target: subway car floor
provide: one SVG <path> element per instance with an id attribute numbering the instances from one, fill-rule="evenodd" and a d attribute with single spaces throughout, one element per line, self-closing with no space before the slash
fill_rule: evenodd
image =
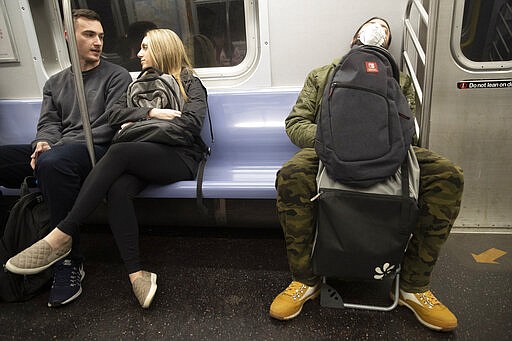
<path id="1" fill-rule="evenodd" d="M 509 230 L 496 233 L 477 233 L 459 228 L 452 233 L 442 252 L 432 277 L 432 290 L 458 317 L 459 325 L 456 330 L 446 333 L 432 331 L 422 326 L 408 309 L 400 306 L 389 312 L 321 307 L 319 299 L 308 301 L 297 318 L 285 322 L 272 319 L 268 314 L 269 306 L 275 296 L 289 284 L 290 279 L 282 234 L 279 229 L 215 228 L 174 228 L 166 227 L 144 228 L 141 232 L 141 247 L 145 268 L 158 274 L 158 290 L 150 309 L 145 310 L 140 307 L 133 294 L 114 241 L 107 226 L 87 226 L 82 232 L 82 246 L 86 259 L 82 294 L 76 301 L 59 308 L 47 308 L 48 290 L 26 303 L 0 303 L 0 339 L 5 340 L 222 340 L 473 340 L 512 340 L 512 235 Z M 387 282 L 377 289 L 366 283 L 335 283 L 342 297 L 353 296 L 364 301 L 382 300 L 389 305 Z"/>

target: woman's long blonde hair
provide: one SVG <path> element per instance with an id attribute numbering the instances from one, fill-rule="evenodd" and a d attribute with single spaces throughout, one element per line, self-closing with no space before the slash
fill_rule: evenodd
<path id="1" fill-rule="evenodd" d="M 152 29 L 145 34 L 148 39 L 148 51 L 155 64 L 155 67 L 165 73 L 173 75 L 177 80 L 185 100 L 188 99 L 181 80 L 181 73 L 183 69 L 187 69 L 192 73 L 194 73 L 193 68 L 188 57 L 182 41 L 176 33 L 169 29 Z"/>

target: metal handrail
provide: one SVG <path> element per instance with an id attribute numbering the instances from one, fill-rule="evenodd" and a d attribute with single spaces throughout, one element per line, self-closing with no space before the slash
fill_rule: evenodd
<path id="1" fill-rule="evenodd" d="M 426 25 L 428 26 L 429 21 L 429 17 L 428 14 L 424 8 L 422 3 L 418 0 L 413 0 L 409 2 L 413 4 L 416 6 L 416 7 L 421 17 L 421 18 L 425 24 Z M 409 8 L 409 3 L 408 6 Z"/>
<path id="2" fill-rule="evenodd" d="M 403 57 L 409 74 L 413 83 L 413 86 L 417 95 L 418 99 L 421 105 L 423 102 L 423 92 L 419 83 L 419 81 L 414 70 L 411 60 L 407 51 L 403 51 Z"/>
<path id="3" fill-rule="evenodd" d="M 74 75 L 75 85 L 79 108 L 82 120 L 82 124 L 86 141 L 87 148 L 91 162 L 91 165 L 94 166 L 96 161 L 95 156 L 93 138 L 85 95 L 81 68 L 78 53 L 71 7 L 70 0 L 62 0 L 64 20 L 64 26 L 68 36 L 69 50 L 72 70 Z"/>
<path id="4" fill-rule="evenodd" d="M 409 19 L 405 19 L 405 26 L 406 30 L 409 35 L 418 54 L 424 66 L 425 64 L 425 53 L 413 28 Z"/>
<path id="5" fill-rule="evenodd" d="M 420 105 L 423 104 L 423 92 L 414 67 L 407 51 L 408 41 L 409 37 L 412 42 L 415 50 L 424 67 L 426 63 L 426 55 L 417 36 L 411 23 L 410 18 L 412 7 L 414 5 L 418 11 L 420 17 L 427 27 L 429 21 L 428 14 L 419 0 L 409 0 L 406 7 L 404 22 L 403 48 L 402 57 L 409 74 L 413 82 L 413 85 L 417 94 Z"/>
<path id="6" fill-rule="evenodd" d="M 435 41 L 437 32 L 436 27 L 439 2 L 436 0 L 431 0 L 428 14 L 420 0 L 409 0 L 407 4 L 404 19 L 404 31 L 402 44 L 402 65 L 405 65 L 410 76 L 417 95 L 420 110 L 417 114 L 420 124 L 419 144 L 424 147 L 428 147 L 429 140 L 430 104 L 430 100 L 432 92 L 432 76 L 434 60 Z M 410 20 L 412 7 L 414 6 L 427 29 L 427 39 L 425 51 L 423 48 Z M 408 41 L 412 41 L 416 59 L 415 58 L 416 65 L 413 65 L 408 49 Z M 423 82 L 420 84 L 416 70 L 417 70 L 420 62 L 423 67 Z"/>

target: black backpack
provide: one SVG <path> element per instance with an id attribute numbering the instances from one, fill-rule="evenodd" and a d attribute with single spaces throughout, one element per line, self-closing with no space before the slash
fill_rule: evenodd
<path id="1" fill-rule="evenodd" d="M 329 175 L 335 180 L 344 184 L 361 187 L 368 187 L 394 175 L 404 160 L 414 133 L 414 120 L 407 101 L 401 90 L 399 83 L 399 71 L 395 61 L 388 51 L 380 47 L 363 45 L 353 47 L 334 69 L 329 78 L 323 95 L 315 142 L 315 148 Z"/>
<path id="2" fill-rule="evenodd" d="M 10 212 L 5 228 L 4 234 L 0 242 L 0 262 L 5 265 L 8 259 L 36 242 L 48 234 L 50 229 L 50 213 L 44 201 L 41 193 L 37 192 L 30 193 L 28 183 L 34 179 L 30 177 L 25 179 L 21 187 L 21 192 L 19 200 L 15 203 Z M 53 273 L 51 268 L 35 275 L 19 275 L 8 272 L 4 267 L 0 271 L 0 301 L 10 302 L 23 301 L 30 299 L 49 286 Z"/>
<path id="3" fill-rule="evenodd" d="M 127 90 L 127 107 L 134 107 L 169 108 L 181 111 L 184 104 L 184 99 L 182 95 L 178 84 L 176 80 L 172 75 L 166 74 L 157 69 L 152 67 L 143 69 L 136 80 L 130 84 Z"/>

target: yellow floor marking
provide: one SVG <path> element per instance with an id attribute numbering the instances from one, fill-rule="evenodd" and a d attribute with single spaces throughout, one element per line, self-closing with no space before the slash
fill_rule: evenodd
<path id="1" fill-rule="evenodd" d="M 500 249 L 492 248 L 483 252 L 478 255 L 471 253 L 476 262 L 481 263 L 500 264 L 495 260 L 507 254 L 508 253 Z"/>

